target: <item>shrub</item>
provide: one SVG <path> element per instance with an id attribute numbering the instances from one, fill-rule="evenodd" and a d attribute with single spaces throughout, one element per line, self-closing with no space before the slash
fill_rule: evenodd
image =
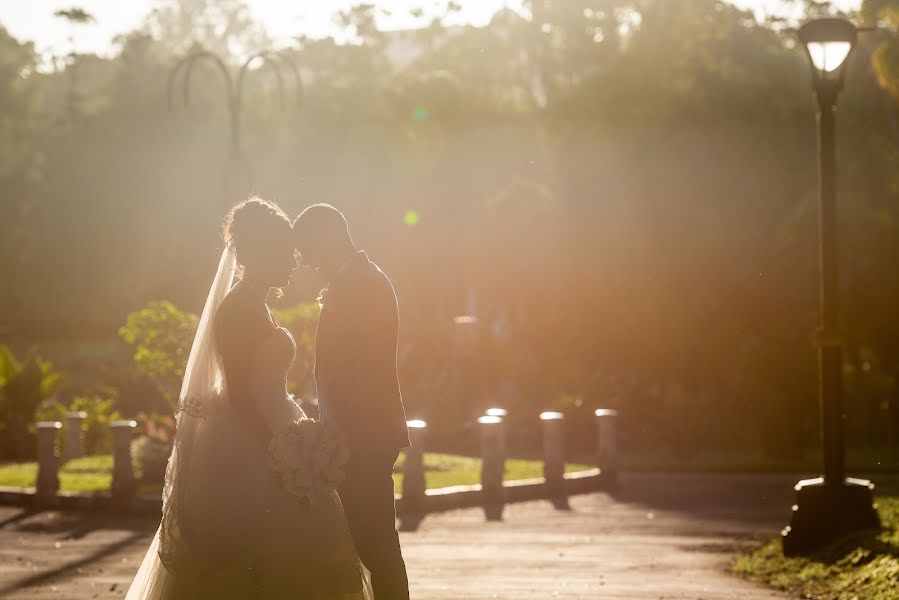
<path id="1" fill-rule="evenodd" d="M 168 460 L 172 448 L 171 443 L 150 436 L 144 435 L 137 438 L 132 445 L 132 460 L 136 475 L 144 484 L 151 483 L 160 483 L 164 481 L 165 473 Z"/>
<path id="2" fill-rule="evenodd" d="M 35 452 L 34 436 L 29 427 L 34 420 L 35 414 L 39 405 L 51 397 L 61 382 L 61 375 L 53 370 L 53 365 L 39 356 L 36 350 L 30 351 L 24 362 L 19 362 L 7 346 L 0 344 L 0 451 L 5 456 L 16 459 L 32 457 Z"/>
<path id="3" fill-rule="evenodd" d="M 67 413 L 84 411 L 87 415 L 82 425 L 84 434 L 85 446 L 85 453 L 89 455 L 104 454 L 112 452 L 112 434 L 110 428 L 110 422 L 121 418 L 120 413 L 115 409 L 116 401 L 115 397 L 105 398 L 97 396 L 76 397 L 68 407 L 60 402 L 53 401 L 45 404 L 36 412 L 37 420 L 54 420 L 63 422 L 63 428 L 59 437 L 60 447 L 64 448 L 68 429 Z"/>
<path id="4" fill-rule="evenodd" d="M 184 373 L 193 337 L 196 330 L 198 318 L 195 314 L 180 310 L 169 301 L 152 301 L 140 310 L 130 313 L 118 333 L 123 340 L 134 348 L 133 363 L 138 370 L 152 379 L 173 410 L 174 409 Z"/>
<path id="5" fill-rule="evenodd" d="M 314 389 L 314 342 L 320 307 L 318 303 L 301 303 L 289 308 L 274 310 L 273 313 L 280 323 L 290 331 L 295 340 L 297 347 L 297 354 L 289 374 L 289 387 L 291 392 L 303 397 L 307 391 Z"/>

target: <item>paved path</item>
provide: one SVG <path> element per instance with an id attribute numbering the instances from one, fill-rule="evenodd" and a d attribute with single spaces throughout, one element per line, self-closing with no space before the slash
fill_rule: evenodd
<path id="1" fill-rule="evenodd" d="M 572 498 L 569 511 L 556 509 L 549 502 L 531 502 L 507 506 L 503 522 L 486 522 L 480 509 L 466 509 L 428 516 L 415 531 L 401 534 L 412 586 L 412 597 L 417 600 L 446 600 L 473 598 L 530 600 L 565 599 L 640 599 L 767 600 L 786 597 L 741 580 L 725 572 L 733 554 L 778 531 L 788 519 L 795 476 L 626 474 L 615 497 L 600 493 Z M 122 598 L 155 529 L 154 519 L 132 517 L 122 518 L 75 512 L 43 512 L 30 514 L 15 508 L 0 507 L 0 597 L 13 599 Z"/>

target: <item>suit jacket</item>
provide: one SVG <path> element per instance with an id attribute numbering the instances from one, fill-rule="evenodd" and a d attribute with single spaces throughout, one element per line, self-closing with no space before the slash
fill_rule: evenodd
<path id="1" fill-rule="evenodd" d="M 351 450 L 380 449 L 398 449 L 410 445 L 397 371 L 397 351 L 399 319 L 396 295 L 390 280 L 367 256 L 365 252 L 359 251 L 333 278 L 323 296 L 321 313 L 316 334 L 315 351 L 315 375 L 322 421 L 334 421 L 344 433 Z"/>

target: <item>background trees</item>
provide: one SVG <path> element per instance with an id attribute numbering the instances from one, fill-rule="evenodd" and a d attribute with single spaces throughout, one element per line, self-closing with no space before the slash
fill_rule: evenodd
<path id="1" fill-rule="evenodd" d="M 220 246 L 218 225 L 229 198 L 254 191 L 295 213 L 310 202 L 329 201 L 347 212 L 358 242 L 394 277 L 403 313 L 402 377 L 411 414 L 460 427 L 486 405 L 503 404 L 525 413 L 560 405 L 585 418 L 589 407 L 615 405 L 623 409 L 630 444 L 688 455 L 708 448 L 800 453 L 815 444 L 814 352 L 809 342 L 816 311 L 814 113 L 804 60 L 780 23 L 757 23 L 750 14 L 718 0 L 574 0 L 530 3 L 531 17 L 501 10 L 487 27 L 432 25 L 409 32 L 378 31 L 372 7 L 360 6 L 337 17 L 357 44 L 300 38 L 289 52 L 305 78 L 303 110 L 279 110 L 272 78 L 254 75 L 245 101 L 244 142 L 253 182 L 244 189 L 227 188 L 228 126 L 217 73 L 198 66 L 190 108 L 166 111 L 165 81 L 174 59 L 197 43 L 237 62 L 269 43 L 241 2 L 161 1 L 142 30 L 123 34 L 115 58 L 79 57 L 79 111 L 63 121 L 67 72 L 41 72 L 33 48 L 0 32 L 0 178 L 2 182 L 0 330 L 14 348 L 39 343 L 58 366 L 83 361 L 85 340 L 113 340 L 127 313 L 162 298 L 187 311 L 199 311 Z M 899 434 L 899 276 L 899 147 L 896 37 L 869 35 L 856 52 L 840 110 L 840 196 L 844 318 L 851 340 L 847 361 L 852 441 L 886 445 Z M 463 370 L 452 356 L 452 317 L 473 310 L 483 325 L 477 358 Z M 289 288 L 282 307 L 312 301 L 323 284 L 305 272 Z M 866 0 L 862 16 L 896 24 L 896 1 Z M 116 364 L 131 353 L 113 345 L 93 361 Z M 71 381 L 61 394 L 81 393 Z"/>

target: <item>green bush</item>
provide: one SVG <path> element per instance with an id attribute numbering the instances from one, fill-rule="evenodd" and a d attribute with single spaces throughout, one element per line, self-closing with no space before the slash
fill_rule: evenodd
<path id="1" fill-rule="evenodd" d="M 23 362 L 18 361 L 10 349 L 4 345 L 0 345 L 0 450 L 3 456 L 17 459 L 31 457 L 35 452 L 35 441 L 31 427 L 36 411 L 40 404 L 52 396 L 61 382 L 61 375 L 55 372 L 51 363 L 41 358 L 33 348 Z"/>
<path id="2" fill-rule="evenodd" d="M 320 307 L 319 303 L 301 303 L 289 308 L 274 310 L 273 313 L 280 323 L 290 331 L 295 340 L 297 347 L 297 354 L 289 374 L 289 391 L 302 397 L 314 388 L 314 342 Z"/>
<path id="3" fill-rule="evenodd" d="M 65 448 L 65 440 L 68 433 L 68 422 L 66 418 L 66 413 L 83 411 L 87 415 L 82 425 L 84 434 L 86 455 L 106 454 L 112 452 L 112 434 L 110 428 L 110 422 L 121 418 L 120 414 L 116 409 L 116 398 L 89 397 L 76 397 L 68 407 L 59 402 L 50 402 L 39 408 L 36 414 L 37 420 L 62 421 L 63 428 L 58 439 L 61 448 Z"/>
<path id="4" fill-rule="evenodd" d="M 144 435 L 137 438 L 132 445 L 132 460 L 136 476 L 140 479 L 143 484 L 152 483 L 160 483 L 164 481 L 166 468 L 172 447 L 171 443 L 154 437 Z"/>
<path id="5" fill-rule="evenodd" d="M 174 411 L 191 345 L 197 326 L 198 318 L 195 314 L 180 310 L 169 301 L 151 301 L 143 308 L 127 315 L 126 322 L 119 330 L 120 337 L 134 348 L 133 362 L 138 371 L 147 375 L 154 383 Z"/>

